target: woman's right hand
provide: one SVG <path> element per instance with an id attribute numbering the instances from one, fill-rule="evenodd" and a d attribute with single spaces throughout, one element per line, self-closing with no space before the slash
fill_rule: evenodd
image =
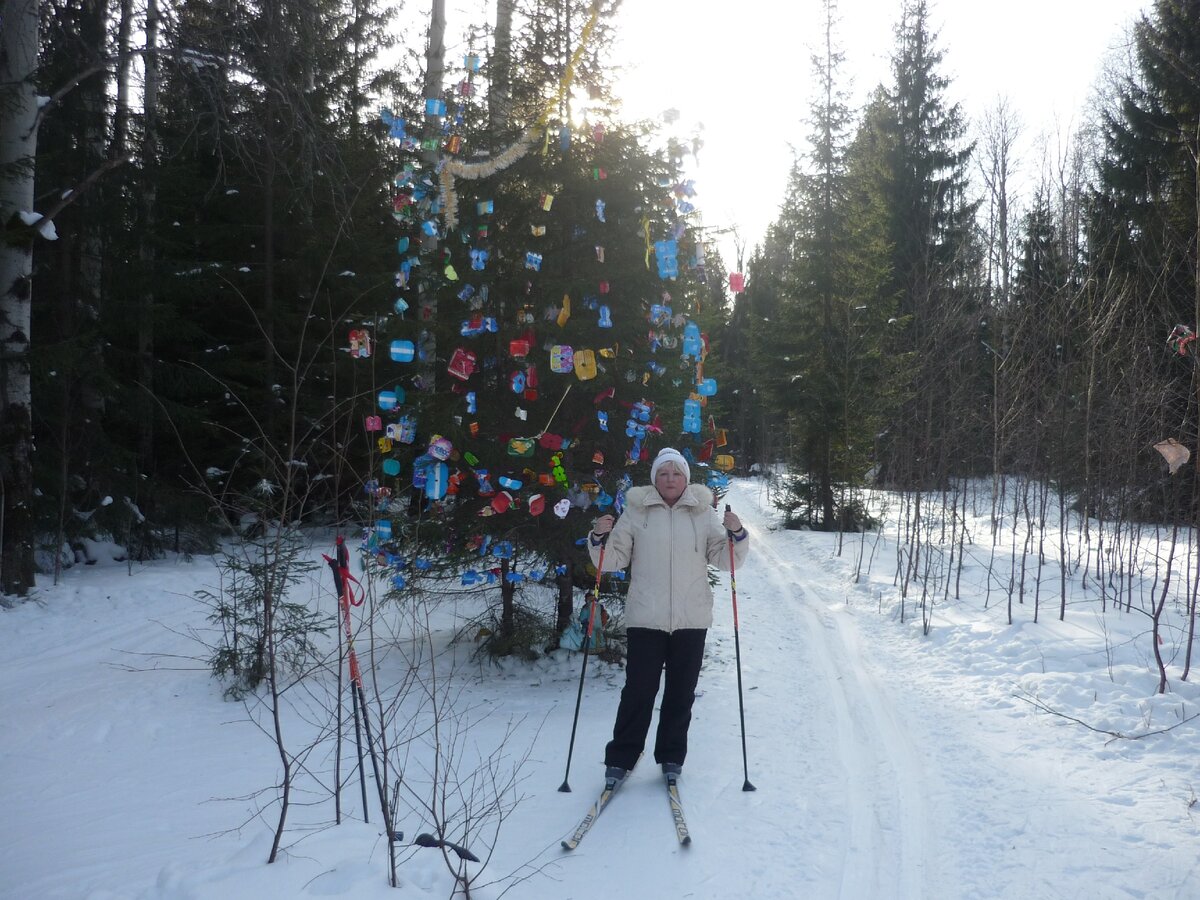
<path id="1" fill-rule="evenodd" d="M 605 515 L 600 517 L 594 522 L 592 530 L 596 536 L 601 537 L 611 532 L 615 524 L 615 520 L 613 516 L 609 515 Z"/>

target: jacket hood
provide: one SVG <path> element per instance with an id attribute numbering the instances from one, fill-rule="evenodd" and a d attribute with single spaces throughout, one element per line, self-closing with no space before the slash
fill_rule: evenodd
<path id="1" fill-rule="evenodd" d="M 677 502 L 677 506 L 687 507 L 693 514 L 703 513 L 712 508 L 712 504 L 714 499 L 712 491 L 704 485 L 696 484 L 689 484 Z M 666 504 L 654 486 L 640 486 L 629 489 L 626 493 L 627 508 L 644 507 Z"/>

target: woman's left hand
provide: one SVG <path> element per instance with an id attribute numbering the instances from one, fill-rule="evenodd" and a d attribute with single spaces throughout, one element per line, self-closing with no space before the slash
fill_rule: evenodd
<path id="1" fill-rule="evenodd" d="M 724 515 L 723 524 L 726 530 L 730 532 L 740 532 L 742 529 L 742 524 L 738 516 L 729 509 L 727 509 Z"/>

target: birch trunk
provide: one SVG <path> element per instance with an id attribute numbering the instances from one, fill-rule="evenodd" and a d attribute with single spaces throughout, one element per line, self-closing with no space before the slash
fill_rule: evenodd
<path id="1" fill-rule="evenodd" d="M 34 201 L 34 168 L 37 104 L 34 82 L 37 59 L 39 25 L 37 0 L 4 0 L 0 12 L 0 162 L 0 296 L 0 593 L 24 596 L 34 584 L 34 568 L 31 400 L 29 351 L 32 277 L 32 251 L 35 232 L 21 215 L 32 213 Z"/>

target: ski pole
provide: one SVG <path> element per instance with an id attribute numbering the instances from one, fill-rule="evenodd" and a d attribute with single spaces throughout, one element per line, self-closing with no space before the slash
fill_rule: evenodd
<path id="1" fill-rule="evenodd" d="M 353 637 L 350 622 L 349 607 L 352 603 L 350 582 L 355 580 L 349 569 L 349 554 L 342 538 L 337 537 L 337 558 L 336 580 L 342 585 L 344 620 L 348 646 L 351 686 L 358 703 L 358 711 L 361 715 L 363 729 L 366 733 L 368 754 L 370 758 L 379 796 L 384 824 L 391 846 L 403 839 L 403 833 L 395 830 L 389 813 L 388 804 L 370 724 L 369 709 L 367 703 L 359 665 L 353 643 Z M 361 751 L 360 747 L 360 778 L 365 778 L 361 766 Z M 364 780 L 364 816 L 366 815 L 365 786 Z M 330 561 L 331 568 L 335 565 Z"/>
<path id="2" fill-rule="evenodd" d="M 735 557 L 733 532 L 727 529 L 727 535 L 730 558 L 730 579 L 734 629 L 735 637 L 735 655 L 736 659 L 740 722 L 744 769 L 744 778 L 743 791 L 755 791 L 756 787 L 751 783 L 748 777 L 748 764 L 743 695 L 742 674 L 740 655 L 740 646 L 736 591 Z M 730 505 L 726 503 L 726 513 L 731 511 Z"/>
<path id="3" fill-rule="evenodd" d="M 592 590 L 589 611 L 588 625 L 583 643 L 584 652 L 575 710 L 564 777 L 564 781 L 558 790 L 562 792 L 570 792 L 569 779 L 569 774 L 579 714 L 590 647 L 596 616 L 597 599 L 602 576 L 604 556 L 608 537 L 606 532 L 601 541 L 598 562 L 596 568 L 596 580 Z"/>
<path id="4" fill-rule="evenodd" d="M 369 818 L 360 720 L 354 680 L 357 669 L 357 660 L 354 655 L 350 611 L 349 607 L 353 602 L 348 582 L 343 576 L 343 568 L 348 569 L 348 564 L 344 563 L 343 554 L 348 554 L 345 548 L 343 538 L 338 536 L 336 552 L 337 560 L 321 554 L 331 569 L 339 601 L 350 662 L 351 676 L 350 684 L 352 713 L 353 715 L 360 781 L 364 822 L 369 824 Z M 339 711 L 339 724 L 341 720 Z"/>

